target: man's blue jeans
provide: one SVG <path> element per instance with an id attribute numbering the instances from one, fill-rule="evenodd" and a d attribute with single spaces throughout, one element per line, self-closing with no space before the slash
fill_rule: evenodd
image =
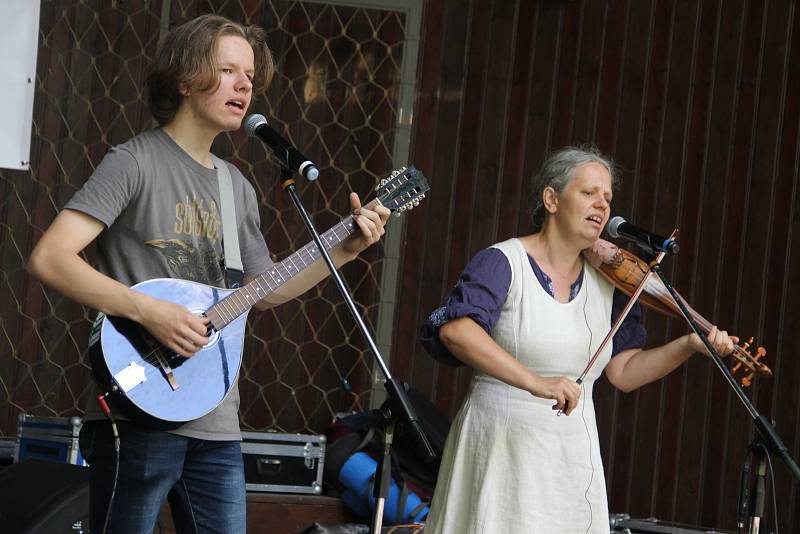
<path id="1" fill-rule="evenodd" d="M 246 527 L 246 501 L 243 463 L 240 441 L 212 441 L 189 438 L 147 428 L 122 420 L 118 425 L 121 442 L 119 476 L 108 529 L 109 533 L 152 533 L 159 513 L 166 498 L 169 502 L 177 533 L 196 533 L 217 532 L 227 534 L 245 533 Z M 112 488 L 115 465 L 115 456 L 111 426 L 107 421 L 89 421 L 83 425 L 80 435 L 81 453 L 90 465 L 90 493 L 91 533 L 102 532 Z"/>

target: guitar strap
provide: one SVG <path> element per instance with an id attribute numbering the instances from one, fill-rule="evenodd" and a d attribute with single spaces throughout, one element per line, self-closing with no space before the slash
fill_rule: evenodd
<path id="1" fill-rule="evenodd" d="M 225 270 L 226 287 L 234 289 L 240 287 L 243 279 L 243 266 L 240 254 L 233 196 L 231 177 L 227 164 L 223 160 L 212 154 L 212 159 L 217 171 L 220 193 L 220 205 L 223 240 L 223 259 Z"/>

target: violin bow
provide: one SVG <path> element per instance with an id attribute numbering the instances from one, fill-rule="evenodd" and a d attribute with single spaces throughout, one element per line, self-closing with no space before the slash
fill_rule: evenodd
<path id="1" fill-rule="evenodd" d="M 660 264 L 666 254 L 666 251 L 660 251 L 656 256 L 654 260 L 649 263 L 647 271 L 629 298 L 624 308 L 580 375 L 576 380 L 576 384 L 582 384 L 588 373 L 594 365 L 597 359 L 609 342 L 617 332 L 644 289 L 648 279 L 652 274 L 653 267 Z M 669 239 L 676 239 L 678 235 L 678 229 L 674 229 Z M 559 416 L 563 414 L 563 410 L 558 410 L 557 415 Z"/>

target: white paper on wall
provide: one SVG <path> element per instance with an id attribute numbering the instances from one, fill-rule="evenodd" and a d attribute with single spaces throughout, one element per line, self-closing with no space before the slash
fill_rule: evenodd
<path id="1" fill-rule="evenodd" d="M 25 170 L 30 168 L 30 146 L 39 28 L 40 0 L 0 0 L 0 167 L 12 169 Z"/>

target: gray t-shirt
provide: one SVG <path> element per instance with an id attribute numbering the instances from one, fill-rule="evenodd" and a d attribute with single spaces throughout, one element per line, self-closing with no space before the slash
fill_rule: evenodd
<path id="1" fill-rule="evenodd" d="M 204 167 L 182 150 L 161 128 L 147 131 L 111 149 L 81 189 L 70 200 L 64 208 L 87 213 L 107 226 L 97 239 L 98 270 L 128 286 L 154 278 L 178 278 L 220 287 L 224 285 L 224 277 L 219 186 L 216 170 Z M 260 274 L 271 266 L 272 262 L 260 228 L 258 205 L 255 190 L 235 166 L 228 164 L 231 176 L 240 250 L 245 277 Z M 202 439 L 219 440 L 240 440 L 238 413 L 239 401 L 238 385 L 234 384 L 226 399 L 210 413 L 177 429 L 173 433 Z M 92 396 L 87 407 L 86 420 L 103 418 Z"/>

